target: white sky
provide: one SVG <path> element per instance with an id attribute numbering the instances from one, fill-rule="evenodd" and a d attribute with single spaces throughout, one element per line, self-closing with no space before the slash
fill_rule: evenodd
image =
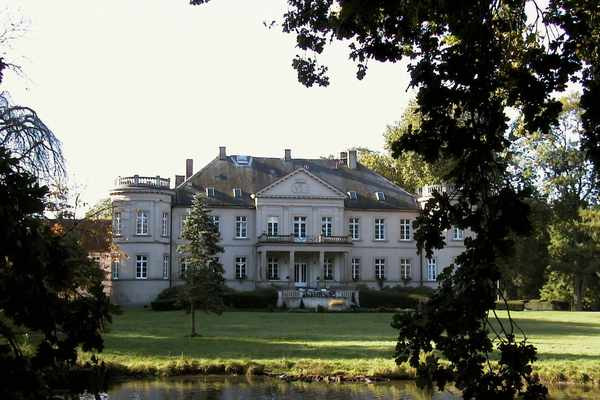
<path id="1" fill-rule="evenodd" d="M 14 18 L 26 17 L 29 31 L 10 50 L 11 60 L 23 66 L 26 77 L 7 76 L 3 84 L 15 103 L 32 107 L 62 141 L 71 179 L 84 187 L 83 198 L 90 203 L 107 196 L 115 177 L 135 174 L 168 177 L 185 173 L 185 158 L 193 158 L 195 171 L 215 157 L 221 144 L 226 146 L 228 154 L 282 157 L 284 148 L 292 148 L 292 157 L 316 157 L 337 153 L 350 147 L 361 146 L 382 150 L 384 127 L 399 118 L 410 96 L 407 92 L 408 75 L 404 64 L 372 64 L 364 81 L 355 80 L 355 66 L 347 60 L 347 49 L 341 46 L 333 47 L 324 59 L 330 68 L 331 85 L 327 88 L 306 88 L 298 83 L 290 62 L 296 53 L 294 36 L 282 34 L 279 26 L 268 31 L 262 21 L 279 20 L 285 9 L 286 0 L 212 0 L 208 5 L 191 7 L 188 0 L 52 0 L 0 0 Z"/>

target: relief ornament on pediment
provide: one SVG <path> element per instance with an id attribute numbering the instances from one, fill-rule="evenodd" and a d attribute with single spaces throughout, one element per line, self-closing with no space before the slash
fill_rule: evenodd
<path id="1" fill-rule="evenodd" d="M 307 185 L 305 181 L 296 181 L 292 184 L 291 191 L 295 194 L 308 194 L 309 192 L 309 185 Z"/>

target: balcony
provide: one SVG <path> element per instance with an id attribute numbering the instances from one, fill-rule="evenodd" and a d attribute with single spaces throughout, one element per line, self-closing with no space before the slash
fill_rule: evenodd
<path id="1" fill-rule="evenodd" d="M 315 236 L 307 236 L 303 238 L 294 237 L 294 234 L 286 235 L 268 235 L 264 233 L 258 237 L 258 243 L 270 243 L 293 244 L 328 244 L 347 245 L 352 243 L 350 236 L 325 236 L 321 235 Z"/>
<path id="2" fill-rule="evenodd" d="M 150 177 L 135 175 L 134 176 L 122 177 L 118 177 L 115 181 L 115 185 L 117 188 L 128 187 L 137 187 L 152 188 L 168 190 L 170 189 L 170 178 L 161 178 L 160 176 Z"/>
<path id="3" fill-rule="evenodd" d="M 419 197 L 432 197 L 434 192 L 437 191 L 438 193 L 453 192 L 455 189 L 454 185 L 450 184 L 439 184 L 437 185 L 429 185 L 418 189 L 418 193 Z"/>

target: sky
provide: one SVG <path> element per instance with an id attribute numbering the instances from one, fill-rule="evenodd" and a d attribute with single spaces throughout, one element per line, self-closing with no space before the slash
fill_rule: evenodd
<path id="1" fill-rule="evenodd" d="M 382 151 L 385 127 L 399 119 L 409 98 L 407 65 L 371 63 L 366 78 L 358 82 L 346 47 L 336 43 L 321 59 L 329 67 L 331 83 L 327 88 L 306 88 L 299 83 L 290 61 L 302 51 L 295 48 L 295 37 L 281 33 L 280 25 L 268 30 L 262 21 L 280 20 L 286 9 L 286 0 L 213 0 L 205 6 L 190 6 L 188 0 L 52 0 L 0 0 L 0 12 L 5 20 L 24 21 L 25 33 L 4 49 L 9 60 L 22 66 L 25 75 L 7 74 L 1 89 L 9 93 L 14 103 L 32 107 L 62 142 L 70 180 L 82 193 L 84 200 L 91 204 L 107 196 L 117 176 L 140 175 L 169 177 L 185 173 L 185 158 L 193 158 L 195 171 L 217 156 L 219 146 L 226 146 L 228 154 L 283 157 L 285 147 L 292 149 L 292 157 L 317 158 L 360 146 Z"/>

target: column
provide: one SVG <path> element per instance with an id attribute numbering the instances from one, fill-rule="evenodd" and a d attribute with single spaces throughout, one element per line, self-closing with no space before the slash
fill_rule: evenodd
<path id="1" fill-rule="evenodd" d="M 343 253 L 343 276 L 342 281 L 346 286 L 351 280 L 351 273 L 350 256 L 350 252 L 347 251 Z"/>
<path id="2" fill-rule="evenodd" d="M 260 257 L 259 278 L 262 281 L 267 279 L 268 278 L 267 273 L 268 275 L 267 266 L 267 251 L 268 250 L 264 249 L 261 252 Z"/>
<path id="3" fill-rule="evenodd" d="M 322 284 L 324 288 L 324 276 L 323 272 L 324 260 L 324 251 L 320 250 L 319 252 L 319 256 L 318 271 L 317 276 L 319 277 L 318 286 L 320 288 Z"/>
<path id="4" fill-rule="evenodd" d="M 289 278 L 288 281 L 288 285 L 290 288 L 293 287 L 294 278 L 294 274 L 295 254 L 293 250 L 289 252 L 289 261 L 288 274 Z"/>

